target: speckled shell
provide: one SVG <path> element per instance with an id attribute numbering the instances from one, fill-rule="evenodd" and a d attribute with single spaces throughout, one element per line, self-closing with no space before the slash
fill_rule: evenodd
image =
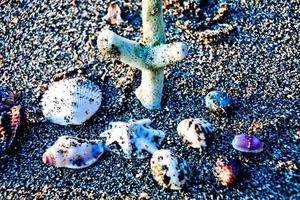
<path id="1" fill-rule="evenodd" d="M 9 109 L 1 110 L 0 113 L 0 154 L 4 153 L 12 147 L 17 137 L 19 136 L 21 129 L 25 122 L 25 118 L 26 116 L 24 110 L 25 109 L 22 109 L 20 105 L 16 105 L 18 106 L 13 106 Z"/>
<path id="2" fill-rule="evenodd" d="M 115 25 L 120 25 L 123 21 L 123 19 L 121 17 L 121 9 L 117 1 L 112 1 L 114 2 L 111 2 L 108 8 L 107 13 L 102 19 L 106 21 L 110 24 Z"/>
<path id="3" fill-rule="evenodd" d="M 9 106 L 12 106 L 14 103 L 14 95 L 13 91 L 9 88 L 5 86 L 0 86 L 0 104 L 4 104 L 4 105 L 0 105 L 0 107 L 5 105 Z"/>
<path id="4" fill-rule="evenodd" d="M 232 146 L 237 150 L 246 153 L 259 153 L 263 151 L 264 149 L 264 143 L 262 142 L 257 138 L 253 135 L 249 135 L 245 133 L 241 133 L 243 134 L 236 135 L 233 140 L 232 142 Z"/>
<path id="5" fill-rule="evenodd" d="M 54 123 L 62 125 L 80 125 L 91 117 L 99 108 L 101 104 L 101 92 L 98 86 L 86 79 L 75 78 L 67 80 L 64 79 L 53 83 L 45 93 L 42 99 L 41 103 L 42 107 L 42 111 L 46 119 L 47 119 Z"/>
<path id="6" fill-rule="evenodd" d="M 208 109 L 212 112 L 219 115 L 223 115 L 227 114 L 231 112 L 233 107 L 233 99 L 225 93 L 217 91 L 210 91 L 205 97 L 205 104 Z"/>
<path id="7" fill-rule="evenodd" d="M 112 151 L 117 152 L 120 146 L 124 153 L 126 158 L 131 158 L 132 155 L 141 158 L 147 157 L 146 156 L 143 151 L 146 151 L 150 153 L 154 153 L 161 144 L 166 134 L 162 131 L 153 129 L 154 128 L 150 127 L 151 121 L 150 119 L 142 119 L 144 120 L 133 121 L 127 122 L 129 123 L 123 122 L 114 122 L 110 123 L 110 129 L 101 134 L 101 137 L 106 137 L 106 144 Z"/>
<path id="8" fill-rule="evenodd" d="M 85 168 L 95 163 L 100 157 L 104 153 L 105 145 L 101 141 L 93 140 L 89 141 L 75 137 L 65 136 L 60 136 L 54 145 L 47 149 L 45 153 L 43 154 L 42 159 L 45 164 L 56 167 L 61 167 L 73 169 L 80 169 Z"/>
<path id="9" fill-rule="evenodd" d="M 224 157 L 220 158 L 218 158 L 216 162 L 215 173 L 216 176 L 222 185 L 227 186 L 233 184 L 237 177 L 239 172 L 240 166 L 240 164 L 238 160 L 236 159 L 232 159 Z"/>
<path id="10" fill-rule="evenodd" d="M 153 176 L 153 177 L 157 182 L 159 185 L 167 189 L 175 190 L 179 190 L 187 188 L 191 181 L 192 176 L 192 172 L 188 164 L 185 160 L 176 157 L 172 154 L 170 150 L 160 149 L 162 150 L 157 150 L 153 155 L 151 159 L 151 172 Z"/>
<path id="11" fill-rule="evenodd" d="M 191 119 L 186 119 L 180 122 L 177 127 L 177 131 L 178 133 L 188 145 L 189 146 L 191 147 L 200 149 L 207 146 L 207 138 L 210 138 L 214 130 L 212 124 L 205 120 L 200 118 L 189 118 Z"/>

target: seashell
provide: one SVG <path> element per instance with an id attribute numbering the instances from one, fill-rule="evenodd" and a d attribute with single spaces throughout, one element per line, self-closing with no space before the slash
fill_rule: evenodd
<path id="1" fill-rule="evenodd" d="M 264 149 L 264 143 L 262 142 L 257 138 L 253 135 L 249 135 L 245 133 L 241 133 L 243 134 L 236 135 L 233 140 L 232 143 L 233 148 L 234 148 L 239 151 L 247 153 L 259 153 L 263 151 Z"/>
<path id="2" fill-rule="evenodd" d="M 207 146 L 207 140 L 212 134 L 214 130 L 212 124 L 205 120 L 200 118 L 189 118 L 191 119 L 186 119 L 180 122 L 177 127 L 177 131 L 178 133 L 188 145 L 189 146 L 191 147 L 200 149 Z"/>
<path id="3" fill-rule="evenodd" d="M 240 166 L 240 164 L 238 160 L 236 159 L 232 159 L 224 157 L 220 158 L 218 158 L 216 162 L 215 173 L 216 176 L 219 180 L 222 185 L 227 186 L 233 184 L 237 177 L 239 172 Z"/>
<path id="4" fill-rule="evenodd" d="M 45 164 L 56 167 L 61 167 L 73 169 L 80 169 L 85 168 L 95 163 L 100 157 L 104 153 L 105 145 L 101 141 L 97 140 L 91 140 L 91 141 L 74 137 L 66 136 L 62 136 L 58 138 L 55 144 L 46 150 L 42 157 L 42 160 Z"/>
<path id="5" fill-rule="evenodd" d="M 14 92 L 9 88 L 5 86 L 0 86 L 0 104 L 4 104 L 2 105 L 0 105 L 0 109 L 2 107 L 4 107 L 4 105 L 11 106 L 14 104 Z"/>
<path id="6" fill-rule="evenodd" d="M 205 104 L 208 109 L 212 112 L 219 115 L 223 115 L 227 114 L 231 112 L 233 107 L 233 99 L 225 93 L 217 91 L 210 91 L 205 97 Z"/>
<path id="7" fill-rule="evenodd" d="M 117 143 L 119 147 L 123 150 L 125 157 L 130 158 L 132 154 L 140 158 L 144 158 L 145 156 L 143 150 L 152 154 L 156 151 L 161 144 L 165 136 L 164 132 L 159 130 L 153 129 L 150 125 L 152 121 L 149 119 L 142 119 L 142 120 L 126 122 L 113 122 L 109 124 L 110 129 L 106 131 L 99 136 L 106 137 L 106 145 L 113 150 L 118 148 L 113 144 Z"/>
<path id="8" fill-rule="evenodd" d="M 26 115 L 24 109 L 19 105 L 11 107 L 9 110 L 1 110 L 0 113 L 0 154 L 1 154 L 11 149 L 17 137 L 20 136 L 21 129 L 25 122 Z"/>
<path id="9" fill-rule="evenodd" d="M 41 103 L 42 107 L 42 111 L 46 119 L 47 119 L 54 123 L 62 125 L 66 125 L 70 124 L 75 125 L 80 125 L 91 117 L 99 109 L 101 102 L 101 92 L 98 86 L 92 82 L 86 79 L 75 78 L 73 79 L 65 80 L 61 80 L 52 84 L 43 96 Z"/>
<path id="10" fill-rule="evenodd" d="M 170 150 L 162 149 L 161 150 L 157 150 L 153 155 L 151 159 L 151 172 L 154 178 L 158 183 L 158 184 L 164 188 L 174 190 L 179 190 L 187 188 L 191 181 L 192 176 L 192 172 L 187 162 L 181 158 L 178 158 L 173 155 Z"/>
<path id="11" fill-rule="evenodd" d="M 107 13 L 102 19 L 108 22 L 109 24 L 113 25 L 117 24 L 115 25 L 120 25 L 123 21 L 122 17 L 121 16 L 121 9 L 118 3 L 119 2 L 113 1 L 115 2 L 110 3 Z"/>

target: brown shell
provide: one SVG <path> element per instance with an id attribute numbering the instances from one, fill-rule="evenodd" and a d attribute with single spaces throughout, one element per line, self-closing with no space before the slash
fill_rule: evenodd
<path id="1" fill-rule="evenodd" d="M 215 173 L 216 171 L 216 176 L 219 180 L 222 185 L 226 186 L 230 185 L 234 183 L 238 175 L 239 171 L 239 162 L 237 159 L 233 159 L 222 157 L 224 158 L 218 158 L 216 162 Z"/>
<path id="2" fill-rule="evenodd" d="M 19 135 L 21 128 L 25 122 L 26 115 L 24 111 L 24 109 L 22 109 L 20 105 L 16 105 L 18 106 L 12 106 L 10 109 L 0 110 L 0 154 L 1 154 L 12 148 L 14 143 L 16 139 Z"/>

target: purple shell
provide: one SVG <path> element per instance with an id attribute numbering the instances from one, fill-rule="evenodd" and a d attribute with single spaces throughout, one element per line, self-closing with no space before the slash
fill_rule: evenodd
<path id="1" fill-rule="evenodd" d="M 263 151 L 263 149 L 264 143 L 262 142 L 257 138 L 253 135 L 249 135 L 245 133 L 241 133 L 243 134 L 236 135 L 232 142 L 232 145 L 236 150 L 247 153 L 259 153 Z"/>

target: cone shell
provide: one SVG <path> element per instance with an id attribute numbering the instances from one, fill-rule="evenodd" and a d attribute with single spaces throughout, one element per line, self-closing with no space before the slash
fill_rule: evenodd
<path id="1" fill-rule="evenodd" d="M 180 158 L 175 157 L 171 152 L 170 150 L 161 149 L 161 150 L 156 151 L 153 155 L 151 159 L 151 172 L 153 176 L 153 177 L 157 182 L 158 184 L 164 188 L 174 190 L 179 190 L 187 188 L 191 181 L 192 173 L 191 169 L 186 161 Z"/>
<path id="2" fill-rule="evenodd" d="M 101 104 L 101 92 L 98 86 L 86 79 L 75 78 L 67 80 L 64 79 L 53 83 L 45 93 L 42 99 L 41 103 L 42 107 L 42 111 L 46 119 L 47 119 L 54 123 L 62 125 L 69 125 L 67 124 L 79 125 L 89 119 L 99 108 Z"/>
<path id="3" fill-rule="evenodd" d="M 243 134 L 236 135 L 233 140 L 232 142 L 232 146 L 237 150 L 246 153 L 259 153 L 263 151 L 264 149 L 264 143 L 262 142 L 257 138 L 253 135 L 249 135 L 245 133 L 241 133 Z"/>
<path id="4" fill-rule="evenodd" d="M 214 130 L 212 124 L 205 120 L 200 118 L 189 118 L 191 119 L 186 119 L 180 122 L 177 127 L 177 131 L 178 133 L 188 145 L 189 146 L 191 147 L 200 149 L 207 146 L 207 140 L 212 134 Z"/>
<path id="5" fill-rule="evenodd" d="M 56 167 L 61 167 L 73 169 L 80 169 L 85 168 L 95 163 L 100 157 L 104 152 L 105 146 L 101 141 L 93 140 L 89 141 L 75 137 L 65 136 L 60 136 L 55 144 L 46 150 L 42 157 L 42 160 L 45 164 Z"/>
<path id="6" fill-rule="evenodd" d="M 232 159 L 224 157 L 220 158 L 218 158 L 216 162 L 215 173 L 216 176 L 222 185 L 227 186 L 233 184 L 237 177 L 239 172 L 240 166 L 239 161 L 236 159 Z"/>
<path id="7" fill-rule="evenodd" d="M 13 145 L 17 137 L 20 136 L 20 132 L 22 131 L 22 127 L 23 127 L 26 121 L 26 115 L 24 111 L 24 109 L 22 109 L 20 105 L 19 105 L 11 107 L 9 110 L 4 110 L 0 111 L 0 153 L 2 153 L 10 149 Z"/>
<path id="8" fill-rule="evenodd" d="M 162 131 L 154 129 L 150 126 L 152 120 L 148 119 L 142 119 L 142 120 L 126 122 L 114 122 L 110 123 L 110 129 L 101 134 L 101 137 L 106 137 L 106 144 L 109 148 L 118 152 L 118 147 L 122 147 L 121 148 L 126 158 L 131 158 L 132 154 L 133 155 L 139 158 L 143 158 L 147 156 L 144 153 L 144 151 L 153 154 L 158 148 L 161 144 L 166 134 Z M 115 142 L 117 145 L 116 147 Z"/>
<path id="9" fill-rule="evenodd" d="M 14 95 L 13 91 L 9 88 L 5 86 L 0 86 L 0 105 L 1 103 L 8 106 L 12 106 L 14 103 Z M 1 104 L 0 107 L 1 109 Z"/>
<path id="10" fill-rule="evenodd" d="M 212 112 L 218 115 L 225 115 L 231 112 L 233 107 L 233 99 L 225 93 L 217 91 L 210 91 L 205 97 L 205 104 L 208 109 Z"/>

